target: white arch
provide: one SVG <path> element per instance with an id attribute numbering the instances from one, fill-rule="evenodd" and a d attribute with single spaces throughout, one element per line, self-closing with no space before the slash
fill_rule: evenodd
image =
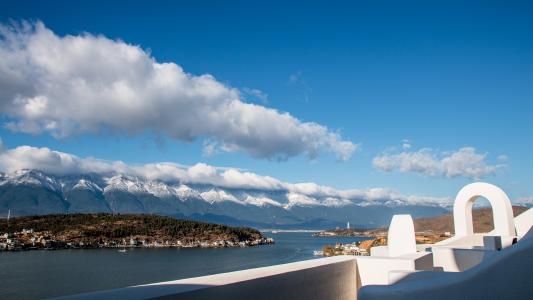
<path id="1" fill-rule="evenodd" d="M 505 192 L 496 186 L 491 184 L 480 182 L 465 185 L 458 193 L 454 203 L 453 214 L 454 212 L 454 224 L 456 236 L 464 236 L 473 234 L 472 207 L 475 200 L 479 197 L 484 197 L 489 201 L 492 207 L 494 224 L 494 235 L 507 236 L 515 236 L 515 230 L 512 207 L 511 203 Z"/>

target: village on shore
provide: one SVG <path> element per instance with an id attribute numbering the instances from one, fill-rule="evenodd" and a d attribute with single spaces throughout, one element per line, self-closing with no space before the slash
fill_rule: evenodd
<path id="1" fill-rule="evenodd" d="M 312 235 L 316 237 L 358 237 L 365 238 L 365 240 L 351 243 L 337 243 L 334 245 L 325 245 L 322 250 L 313 251 L 315 256 L 330 256 L 345 255 L 366 256 L 370 255 L 370 248 L 378 246 L 383 246 L 387 245 L 387 228 L 369 229 L 361 229 L 351 228 L 348 221 L 346 228 L 341 228 L 337 227 L 336 229 L 317 232 Z M 419 244 L 432 244 L 451 236 L 451 232 L 435 232 L 431 230 L 425 230 L 416 232 L 416 242 Z"/>
<path id="2" fill-rule="evenodd" d="M 242 241 L 237 241 L 230 239 L 226 240 L 222 239 L 211 241 L 193 240 L 189 239 L 185 240 L 167 240 L 150 237 L 135 237 L 116 239 L 109 239 L 100 237 L 92 239 L 85 239 L 77 241 L 66 241 L 50 232 L 36 232 L 32 229 L 24 229 L 20 232 L 6 233 L 0 235 L 0 251 L 40 250 L 77 249 L 110 248 L 138 248 L 142 247 L 151 248 L 211 248 L 244 247 L 271 244 L 275 241 L 269 237 L 263 237 Z"/>

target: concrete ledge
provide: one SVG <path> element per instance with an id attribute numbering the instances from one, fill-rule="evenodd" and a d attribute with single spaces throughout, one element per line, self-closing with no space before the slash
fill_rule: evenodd
<path id="1" fill-rule="evenodd" d="M 374 285 L 385 285 L 389 284 L 389 272 L 401 270 L 402 271 L 429 270 L 433 270 L 433 258 L 432 253 L 426 252 L 418 252 L 395 257 L 362 256 L 357 257 L 357 273 L 359 281 L 359 286 Z"/>
<path id="2" fill-rule="evenodd" d="M 231 299 L 355 299 L 357 294 L 356 275 L 356 261 L 354 256 L 337 256 L 266 267 L 185 279 L 96 292 L 63 297 L 60 299 L 148 299 L 152 298 L 171 299 L 212 299 L 216 298 Z"/>
<path id="3" fill-rule="evenodd" d="M 446 247 L 435 247 L 432 249 L 433 253 L 433 263 L 435 267 L 447 272 L 461 272 L 471 268 L 477 265 L 489 257 L 498 253 L 498 251 L 481 249 L 465 249 Z"/>

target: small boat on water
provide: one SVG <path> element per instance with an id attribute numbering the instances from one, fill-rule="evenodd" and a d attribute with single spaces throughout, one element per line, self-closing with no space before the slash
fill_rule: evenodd
<path id="1" fill-rule="evenodd" d="M 278 232 L 279 231 L 274 231 L 276 230 L 272 231 L 273 234 L 277 234 Z"/>
<path id="2" fill-rule="evenodd" d="M 119 249 L 118 252 L 123 253 L 127 252 L 127 250 L 125 249 Z"/>
<path id="3" fill-rule="evenodd" d="M 319 250 L 315 250 L 314 252 L 313 250 L 313 255 L 316 256 L 323 256 L 324 254 L 324 252 Z"/>

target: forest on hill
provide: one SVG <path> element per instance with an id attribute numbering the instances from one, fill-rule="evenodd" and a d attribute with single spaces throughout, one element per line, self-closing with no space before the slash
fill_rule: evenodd
<path id="1" fill-rule="evenodd" d="M 182 220 L 164 216 L 97 213 L 99 214 L 60 214 L 18 217 L 10 219 L 9 223 L 4 219 L 0 224 L 0 233 L 5 233 L 6 242 L 11 237 L 10 241 L 17 240 L 23 249 L 37 246 L 46 247 L 46 243 L 52 244 L 51 248 L 71 248 L 137 246 L 172 247 L 224 247 L 258 245 L 272 242 L 267 240 L 258 230 L 246 227 L 236 227 L 186 220 Z"/>

